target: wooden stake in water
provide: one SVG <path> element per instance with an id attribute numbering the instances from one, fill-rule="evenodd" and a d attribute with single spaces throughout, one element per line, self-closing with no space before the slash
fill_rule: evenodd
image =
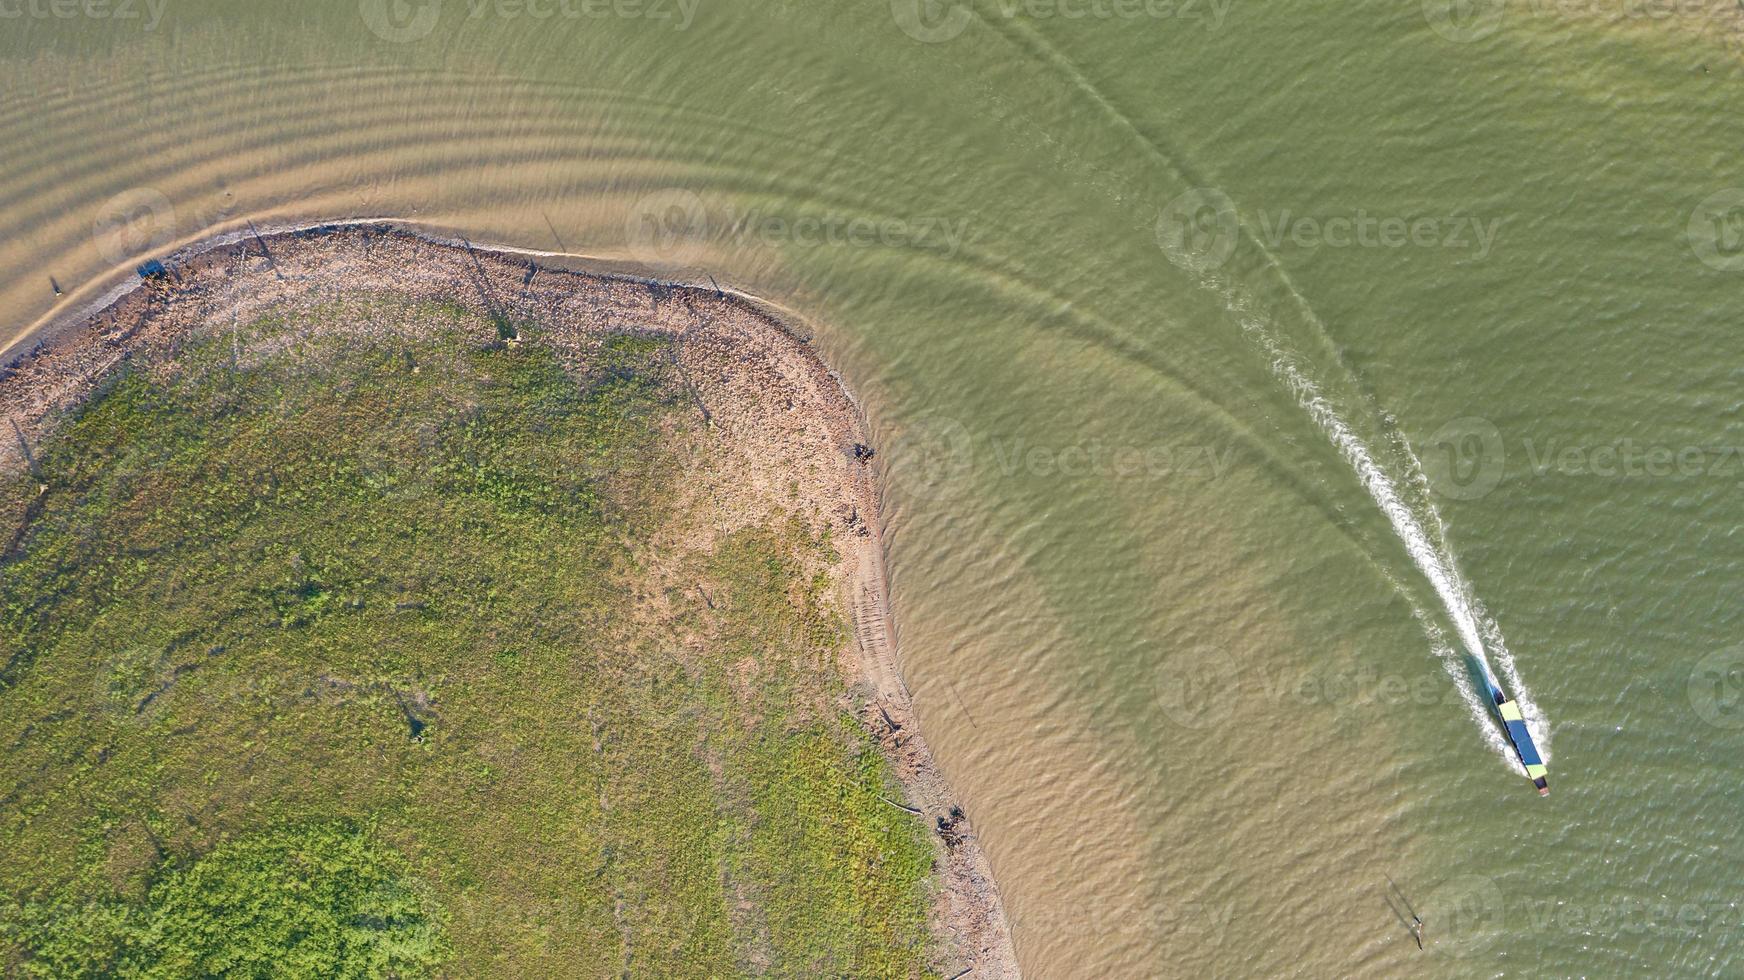
<path id="1" fill-rule="evenodd" d="M 1412 921 L 1407 925 L 1420 950 L 1424 950 L 1423 927 L 1423 921 L 1401 889 L 1390 877 L 1384 875 L 1392 889 L 1404 906 Z"/>

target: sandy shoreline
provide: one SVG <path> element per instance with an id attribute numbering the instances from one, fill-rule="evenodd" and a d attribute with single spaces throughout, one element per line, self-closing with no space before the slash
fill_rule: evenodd
<path id="1" fill-rule="evenodd" d="M 884 564 L 877 458 L 858 460 L 855 449 L 868 443 L 861 411 L 841 381 L 779 313 L 749 297 L 701 286 L 541 265 L 533 255 L 446 243 L 384 223 L 335 225 L 226 238 L 190 247 L 164 260 L 164 270 L 79 319 L 56 324 L 10 354 L 0 370 L 0 401 L 17 433 L 0 440 L 0 471 L 14 472 L 26 464 L 26 447 L 41 440 L 64 414 L 86 400 L 118 365 L 137 357 L 172 356 L 185 339 L 266 314 L 387 296 L 414 302 L 452 302 L 484 317 L 538 323 L 542 339 L 574 353 L 603 335 L 628 329 L 676 336 L 676 357 L 708 423 L 753 468 L 768 469 L 767 459 L 800 465 L 808 500 L 826 502 L 842 559 L 839 580 L 856 639 L 844 665 L 860 687 L 859 713 L 904 784 L 910 805 L 933 831 L 940 888 L 935 924 L 958 976 L 1018 977 L 1006 916 L 984 853 L 938 770 L 921 735 L 899 667 Z M 413 329 L 406 323 L 382 323 L 383 331 Z"/>

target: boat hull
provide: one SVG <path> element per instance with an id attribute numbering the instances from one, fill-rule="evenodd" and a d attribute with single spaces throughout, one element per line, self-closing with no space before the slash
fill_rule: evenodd
<path id="1" fill-rule="evenodd" d="M 1491 694 L 1510 741 L 1529 778 L 1542 796 L 1548 796 L 1547 768 L 1533 740 L 1518 704 L 1491 684 Z"/>

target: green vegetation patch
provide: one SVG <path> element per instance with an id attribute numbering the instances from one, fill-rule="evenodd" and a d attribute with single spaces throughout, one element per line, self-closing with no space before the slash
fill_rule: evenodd
<path id="1" fill-rule="evenodd" d="M 646 553 L 666 522 L 713 523 L 683 511 L 677 482 L 716 435 L 698 424 L 662 338 L 623 334 L 574 359 L 541 342 L 536 324 L 518 324 L 510 336 L 455 306 L 416 308 L 429 338 L 411 343 L 386 331 L 321 339 L 301 321 L 266 321 L 187 346 L 172 362 L 126 369 L 36 452 L 41 472 L 0 482 L 0 512 L 14 546 L 0 562 L 0 893 L 10 966 L 62 975 L 410 976 L 436 962 L 451 975 L 927 976 L 931 846 L 921 821 L 886 802 L 902 792 L 843 704 L 834 654 L 847 636 L 825 572 L 830 543 L 780 512 L 706 553 L 677 555 L 685 581 L 657 581 Z M 640 597 L 665 594 L 670 612 L 650 617 Z M 298 879 L 311 860 L 332 874 Z"/>
<path id="2" fill-rule="evenodd" d="M 262 977 L 416 977 L 429 975 L 447 956 L 445 934 L 423 895 L 404 877 L 400 859 L 366 835 L 335 824 L 280 829 L 222 844 L 187 867 L 167 870 L 141 903 L 39 904 L 16 910 L 16 941 L 34 953 L 22 969 L 27 975 L 168 978 L 199 976 Z"/>

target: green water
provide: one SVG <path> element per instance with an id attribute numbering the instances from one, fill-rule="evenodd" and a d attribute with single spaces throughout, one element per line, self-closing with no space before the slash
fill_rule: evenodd
<path id="1" fill-rule="evenodd" d="M 481 241 L 575 254 L 747 290 L 801 315 L 866 406 L 890 469 L 889 531 L 904 667 L 932 744 L 984 837 L 1030 975 L 1732 975 L 1744 948 L 1737 878 L 1744 678 L 1734 599 L 1740 592 L 1741 284 L 1739 189 L 1741 16 L 1722 7 L 1656 17 L 1622 5 L 1478 4 L 1469 20 L 1415 2 L 1101 6 L 1110 16 L 1037 16 L 1090 5 L 939 5 L 742 2 L 607 9 L 587 5 L 167 2 L 157 20 L 32 12 L 0 18 L 0 314 L 7 337 L 94 298 L 143 256 L 255 223 L 388 216 Z M 1459 688 L 1463 616 L 1549 739 L 1551 798 L 1538 800 Z M 1427 924 L 1423 953 L 1388 904 L 1389 874 Z M 1377 467 L 1365 485 L 1357 453 L 1328 436 L 1343 426 Z"/>

